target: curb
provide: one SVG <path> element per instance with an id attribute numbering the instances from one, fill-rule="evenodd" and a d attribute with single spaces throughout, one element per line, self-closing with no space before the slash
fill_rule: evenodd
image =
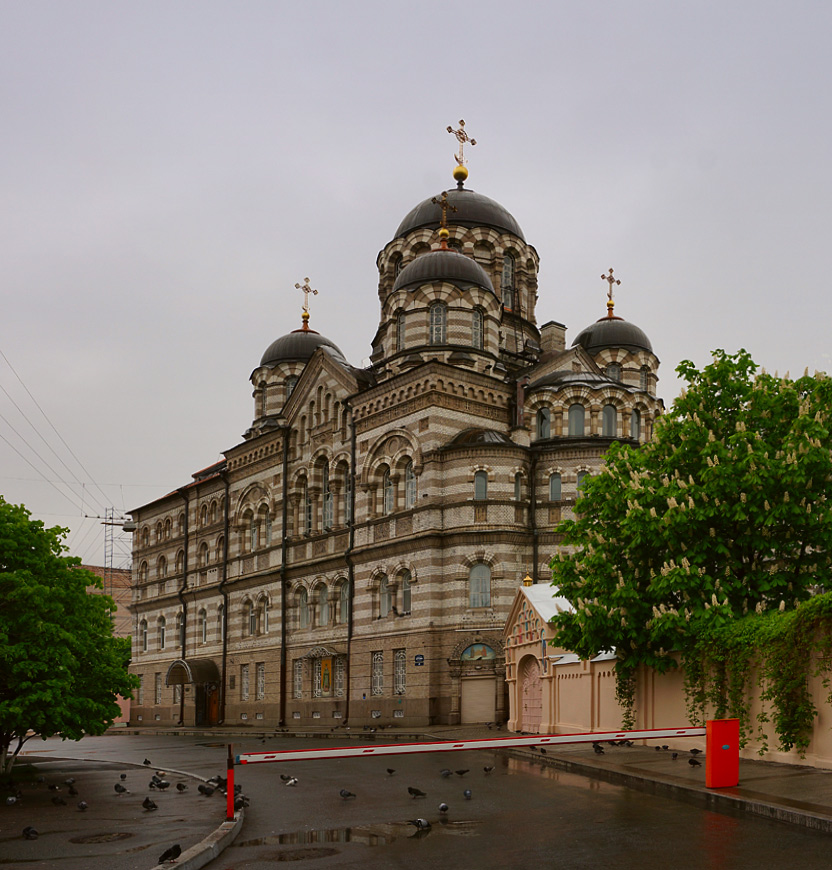
<path id="1" fill-rule="evenodd" d="M 241 829 L 244 819 L 244 809 L 236 813 L 233 821 L 227 821 L 201 841 L 182 853 L 176 863 L 177 870 L 198 870 L 215 859 L 235 840 Z M 152 870 L 164 870 L 164 868 L 170 868 L 170 864 L 156 864 Z"/>

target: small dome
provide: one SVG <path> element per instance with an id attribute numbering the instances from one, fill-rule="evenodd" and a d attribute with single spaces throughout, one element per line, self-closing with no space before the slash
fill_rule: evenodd
<path id="1" fill-rule="evenodd" d="M 340 349 L 331 341 L 314 330 L 306 329 L 299 329 L 277 339 L 266 350 L 261 359 L 260 366 L 274 366 L 280 363 L 298 361 L 305 362 L 309 360 L 318 347 L 324 347 L 338 362 L 346 364 L 346 360 Z"/>
<path id="2" fill-rule="evenodd" d="M 525 241 L 523 233 L 515 218 L 500 204 L 485 196 L 464 188 L 454 188 L 446 191 L 448 204 L 457 210 L 448 212 L 447 221 L 450 227 L 457 225 L 467 227 L 487 226 L 503 232 L 508 232 Z M 408 213 L 398 228 L 394 238 L 403 237 L 412 230 L 423 227 L 438 229 L 440 225 L 441 210 L 431 197 L 420 203 Z"/>
<path id="3" fill-rule="evenodd" d="M 494 444 L 509 446 L 516 446 L 512 440 L 506 435 L 495 430 L 478 428 L 469 428 L 459 433 L 451 440 L 447 446 L 472 446 Z"/>
<path id="4" fill-rule="evenodd" d="M 493 293 L 494 289 L 491 281 L 484 269 L 473 259 L 451 249 L 440 250 L 423 253 L 403 268 L 394 282 L 393 291 L 406 287 L 434 281 L 446 281 L 457 284 L 462 288 L 466 285 L 475 285 Z"/>
<path id="5" fill-rule="evenodd" d="M 653 352 L 652 345 L 645 332 L 635 325 L 617 317 L 604 317 L 580 332 L 572 343 L 572 347 L 580 345 L 592 355 L 606 348 L 621 348 L 636 352 L 643 350 Z"/>

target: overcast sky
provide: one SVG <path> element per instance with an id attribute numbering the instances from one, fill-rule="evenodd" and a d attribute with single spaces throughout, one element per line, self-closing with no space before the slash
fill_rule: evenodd
<path id="1" fill-rule="evenodd" d="M 450 187 L 456 141 L 445 130 L 463 117 L 478 145 L 467 150 L 470 186 L 511 210 L 541 258 L 538 322 L 556 319 L 568 325 L 567 341 L 606 311 L 602 273 L 612 266 L 621 280 L 615 312 L 646 330 L 661 361 L 659 391 L 669 405 L 680 388 L 673 371 L 682 358 L 706 364 L 713 348 L 746 349 L 769 371 L 832 370 L 829 318 L 832 112 L 829 105 L 832 4 L 821 2 L 492 2 L 150 2 L 0 0 L 0 281 L 0 493 L 51 525 L 69 525 L 71 551 L 89 563 L 104 564 L 104 533 L 98 515 L 108 506 L 124 512 L 172 490 L 239 441 L 254 415 L 249 375 L 272 340 L 299 326 L 302 297 L 293 287 L 307 275 L 320 294 L 311 301 L 311 325 L 336 343 L 355 366 L 367 358 L 379 316 L 375 257 L 416 202 Z"/>

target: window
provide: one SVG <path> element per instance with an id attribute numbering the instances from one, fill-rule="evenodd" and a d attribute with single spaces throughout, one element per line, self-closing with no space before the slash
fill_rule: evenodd
<path id="1" fill-rule="evenodd" d="M 411 597 L 411 574 L 409 571 L 405 571 L 401 576 L 401 607 L 402 613 L 410 613 L 412 608 Z"/>
<path id="2" fill-rule="evenodd" d="M 139 624 L 139 647 L 142 652 L 146 652 L 148 649 L 148 628 L 147 621 L 143 619 Z"/>
<path id="3" fill-rule="evenodd" d="M 589 476 L 587 471 L 579 471 L 577 474 L 576 492 L 578 497 L 582 494 L 582 490 L 585 479 Z"/>
<path id="4" fill-rule="evenodd" d="M 322 466 L 322 483 L 323 505 L 323 525 L 324 529 L 331 529 L 333 525 L 333 496 L 330 484 L 329 469 L 327 465 Z"/>
<path id="5" fill-rule="evenodd" d="M 179 550 L 175 558 L 175 570 L 177 574 L 183 573 L 184 569 L 184 550 Z"/>
<path id="6" fill-rule="evenodd" d="M 262 633 L 269 633 L 269 602 L 268 598 L 262 598 L 262 618 L 261 629 Z"/>
<path id="7" fill-rule="evenodd" d="M 249 520 L 249 548 L 253 553 L 258 547 L 258 527 L 256 519 L 252 514 Z"/>
<path id="8" fill-rule="evenodd" d="M 176 617 L 176 636 L 179 646 L 184 649 L 185 639 L 185 631 L 186 629 L 184 617 L 183 613 L 178 613 Z"/>
<path id="9" fill-rule="evenodd" d="M 570 406 L 568 413 L 568 429 L 570 437 L 579 437 L 584 435 L 585 410 L 582 404 L 576 403 Z"/>
<path id="10" fill-rule="evenodd" d="M 352 497 L 351 482 L 351 477 L 349 468 L 345 466 L 343 472 L 343 486 L 344 500 L 343 504 L 344 514 L 344 522 L 348 524 L 351 514 Z"/>
<path id="11" fill-rule="evenodd" d="M 540 408 L 537 413 L 537 439 L 547 439 L 551 437 L 550 430 L 551 413 L 549 408 Z"/>
<path id="12" fill-rule="evenodd" d="M 631 413 L 630 430 L 630 437 L 637 440 L 641 438 L 641 416 L 638 409 L 633 409 Z"/>
<path id="13" fill-rule="evenodd" d="M 429 313 L 430 325 L 429 332 L 429 344 L 434 345 L 440 345 L 445 344 L 446 338 L 446 306 L 441 303 L 435 303 L 430 306 Z"/>
<path id="14" fill-rule="evenodd" d="M 148 577 L 148 567 L 147 562 L 142 562 L 139 569 L 139 578 L 141 582 L 147 581 Z"/>
<path id="15" fill-rule="evenodd" d="M 471 568 L 469 574 L 469 608 L 476 608 L 491 607 L 490 585 L 491 581 L 491 572 L 489 566 L 483 563 L 478 563 Z"/>
<path id="16" fill-rule="evenodd" d="M 205 644 L 207 641 L 207 613 L 204 609 L 200 609 L 198 616 L 198 628 L 200 643 Z"/>
<path id="17" fill-rule="evenodd" d="M 293 672 L 293 697 L 296 699 L 301 699 L 303 694 L 303 662 L 300 658 L 294 661 Z"/>
<path id="18" fill-rule="evenodd" d="M 246 606 L 246 612 L 247 632 L 250 637 L 257 633 L 257 615 L 255 606 L 253 602 L 248 602 Z"/>
<path id="19" fill-rule="evenodd" d="M 488 473 L 484 471 L 477 471 L 474 476 L 474 500 L 487 500 Z"/>
<path id="20" fill-rule="evenodd" d="M 648 378 L 649 374 L 649 369 L 644 365 L 640 370 L 640 375 L 639 386 L 642 391 L 647 391 L 648 389 L 649 382 Z"/>
<path id="21" fill-rule="evenodd" d="M 161 705 L 162 701 L 162 674 L 158 672 L 154 676 L 154 702 L 156 706 Z"/>
<path id="22" fill-rule="evenodd" d="M 308 535 L 312 533 L 312 521 L 313 517 L 312 508 L 312 499 L 309 491 L 308 486 L 304 485 L 304 503 L 303 507 L 304 513 L 304 533 Z"/>
<path id="23" fill-rule="evenodd" d="M 249 701 L 249 665 L 246 664 L 241 665 L 240 678 L 240 690 L 241 694 L 240 697 L 241 701 Z"/>
<path id="24" fill-rule="evenodd" d="M 514 477 L 514 499 L 518 502 L 522 500 L 522 481 L 523 477 L 521 473 L 517 472 Z"/>
<path id="25" fill-rule="evenodd" d="M 144 675 L 139 673 L 138 678 L 139 683 L 137 690 L 137 702 L 140 706 L 144 704 Z"/>
<path id="26" fill-rule="evenodd" d="M 256 700 L 265 700 L 265 663 L 261 662 L 256 664 Z"/>
<path id="27" fill-rule="evenodd" d="M 203 505 L 200 512 L 200 526 L 205 526 L 208 522 L 208 509 L 207 505 Z"/>
<path id="28" fill-rule="evenodd" d="M 602 435 L 608 437 L 615 437 L 617 433 L 617 410 L 615 406 L 608 404 L 603 407 L 602 414 Z"/>
<path id="29" fill-rule="evenodd" d="M 320 627 L 326 627 L 329 622 L 329 612 L 328 591 L 326 586 L 320 586 L 318 590 L 318 615 L 318 623 Z"/>
<path id="30" fill-rule="evenodd" d="M 306 589 L 301 588 L 298 598 L 299 622 L 299 628 L 309 628 L 309 619 L 308 596 Z"/>
<path id="31" fill-rule="evenodd" d="M 412 461 L 409 461 L 405 467 L 404 477 L 405 483 L 405 508 L 408 509 L 415 507 L 416 503 L 416 478 Z"/>
<path id="32" fill-rule="evenodd" d="M 345 666 L 346 658 L 343 656 L 339 656 L 335 660 L 334 693 L 336 697 L 343 697 L 345 693 Z"/>
<path id="33" fill-rule="evenodd" d="M 173 686 L 172 699 L 174 704 L 180 704 L 182 699 L 182 684 L 176 684 Z"/>
<path id="34" fill-rule="evenodd" d="M 204 542 L 199 546 L 198 559 L 198 563 L 200 567 L 205 567 L 208 562 L 208 545 Z"/>
<path id="35" fill-rule="evenodd" d="M 394 500 L 394 487 L 389 469 L 384 472 L 382 488 L 383 490 L 383 514 L 388 515 L 393 512 Z"/>
<path id="36" fill-rule="evenodd" d="M 272 539 L 272 522 L 270 514 L 267 509 L 264 514 L 264 542 L 266 546 L 270 546 Z"/>
<path id="37" fill-rule="evenodd" d="M 501 282 L 502 298 L 503 307 L 510 309 L 514 308 L 515 270 L 515 262 L 514 257 L 510 254 L 505 254 L 503 261 L 503 266 Z"/>
<path id="38" fill-rule="evenodd" d="M 622 371 L 620 364 L 616 363 L 610 363 L 606 368 L 606 373 L 607 377 L 613 380 L 617 381 L 621 381 Z"/>
<path id="39" fill-rule="evenodd" d="M 321 679 L 322 681 L 322 662 L 320 658 L 316 658 L 312 660 L 313 673 L 312 690 L 312 696 L 319 699 L 322 695 Z"/>
<path id="40" fill-rule="evenodd" d="M 226 634 L 225 613 L 223 605 L 220 605 L 218 609 L 217 624 L 217 635 L 221 641 L 225 641 Z"/>
<path id="41" fill-rule="evenodd" d="M 404 310 L 397 313 L 396 322 L 396 351 L 403 351 L 405 348 L 405 330 L 406 322 Z"/>
<path id="42" fill-rule="evenodd" d="M 562 481 L 560 473 L 552 473 L 549 478 L 549 501 L 562 501 Z"/>
<path id="43" fill-rule="evenodd" d="M 394 651 L 394 694 L 400 695 L 405 694 L 406 688 L 406 649 L 398 649 Z"/>
<path id="44" fill-rule="evenodd" d="M 184 535 L 185 521 L 185 517 L 184 513 L 179 515 L 178 520 L 178 535 L 180 536 Z"/>
<path id="45" fill-rule="evenodd" d="M 298 376 L 290 376 L 285 379 L 284 383 L 285 393 L 286 400 L 288 400 L 292 394 L 297 384 L 298 380 Z"/>
<path id="46" fill-rule="evenodd" d="M 217 505 L 216 501 L 212 501 L 210 508 L 210 520 L 211 524 L 217 523 Z"/>
<path id="47" fill-rule="evenodd" d="M 166 647 L 166 621 L 165 617 L 160 617 L 158 623 L 158 627 L 159 649 L 163 651 Z"/>
<path id="48" fill-rule="evenodd" d="M 389 582 L 386 575 L 379 580 L 379 596 L 380 608 L 379 612 L 381 618 L 386 617 L 390 612 L 392 604 Z"/>
<path id="49" fill-rule="evenodd" d="M 339 604 L 339 622 L 343 624 L 347 624 L 349 617 L 349 583 L 346 581 L 340 585 Z"/>
<path id="50" fill-rule="evenodd" d="M 483 312 L 479 309 L 474 309 L 472 313 L 472 346 L 477 349 L 483 349 L 484 339 L 483 340 L 484 323 Z"/>
<path id="51" fill-rule="evenodd" d="M 164 556 L 161 556 L 158 561 L 157 566 L 157 576 L 160 578 L 167 578 L 167 562 Z"/>
<path id="52" fill-rule="evenodd" d="M 371 682 L 371 694 L 374 696 L 379 696 L 383 694 L 383 653 L 379 651 L 372 653 Z"/>

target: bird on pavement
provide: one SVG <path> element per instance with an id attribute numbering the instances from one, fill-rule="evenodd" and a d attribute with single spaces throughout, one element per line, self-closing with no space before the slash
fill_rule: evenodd
<path id="1" fill-rule="evenodd" d="M 673 752 L 671 755 L 672 760 L 677 760 L 678 756 L 678 752 Z"/>
<path id="2" fill-rule="evenodd" d="M 79 810 L 83 812 L 87 810 L 89 805 L 86 801 L 82 800 L 80 801 L 79 801 L 77 805 Z"/>
<path id="3" fill-rule="evenodd" d="M 448 803 L 442 802 L 439 805 L 438 810 L 441 814 L 445 814 L 448 812 L 449 808 L 447 804 Z"/>
<path id="4" fill-rule="evenodd" d="M 64 781 L 66 785 L 71 786 L 75 783 L 75 779 L 73 777 L 69 777 L 71 778 L 68 778 Z"/>
<path id="5" fill-rule="evenodd" d="M 426 793 L 418 788 L 409 786 L 407 790 L 410 795 L 414 798 L 421 797 L 426 797 Z"/>
<path id="6" fill-rule="evenodd" d="M 182 851 L 180 844 L 175 844 L 164 851 L 158 860 L 159 865 L 168 862 L 173 863 L 178 859 Z"/>
<path id="7" fill-rule="evenodd" d="M 127 777 L 127 773 L 121 773 L 120 776 L 121 781 L 125 781 Z"/>
<path id="8" fill-rule="evenodd" d="M 121 783 L 117 783 L 114 785 L 114 789 L 118 795 L 122 795 L 129 792 Z"/>
<path id="9" fill-rule="evenodd" d="M 451 776 L 452 775 L 452 771 L 450 769 L 444 768 L 440 770 L 440 774 L 443 778 L 447 778 Z"/>
<path id="10" fill-rule="evenodd" d="M 688 762 L 691 767 L 696 767 L 701 766 L 701 762 L 697 759 L 694 757 L 688 758 Z"/>
<path id="11" fill-rule="evenodd" d="M 68 794 L 71 796 L 78 796 L 79 792 L 74 786 L 75 785 L 70 785 L 68 790 Z"/>
<path id="12" fill-rule="evenodd" d="M 198 791 L 207 797 L 211 797 L 215 792 L 215 788 L 207 785 L 201 782 L 198 786 Z"/>
<path id="13" fill-rule="evenodd" d="M 490 774 L 494 769 L 494 765 L 489 765 L 491 766 L 485 766 L 484 765 L 483 770 L 486 775 Z"/>
<path id="14" fill-rule="evenodd" d="M 18 799 L 16 796 L 8 796 L 6 799 L 6 805 L 9 806 L 13 806 L 16 802 L 17 804 Z"/>
<path id="15" fill-rule="evenodd" d="M 464 789 L 463 795 L 466 800 L 471 800 L 472 796 L 472 793 L 470 789 L 466 789 L 465 791 Z"/>
<path id="16" fill-rule="evenodd" d="M 145 797 L 142 806 L 147 811 L 153 811 L 159 808 L 157 805 L 150 797 Z"/>
<path id="17" fill-rule="evenodd" d="M 184 783 L 180 782 L 176 784 L 176 790 L 181 793 L 187 791 L 188 789 L 188 785 Z"/>
<path id="18" fill-rule="evenodd" d="M 418 818 L 416 819 L 408 820 L 408 823 L 415 826 L 417 830 L 421 831 L 425 831 L 431 829 L 431 825 L 429 821 L 423 818 Z"/>
<path id="19" fill-rule="evenodd" d="M 152 762 L 148 759 L 146 757 L 143 763 L 146 766 L 151 766 Z"/>
<path id="20" fill-rule="evenodd" d="M 388 776 L 391 776 L 395 774 L 395 769 L 390 768 L 386 768 Z"/>
<path id="21" fill-rule="evenodd" d="M 604 754 L 604 750 L 602 746 L 598 743 L 593 743 L 593 749 L 595 753 L 599 755 Z"/>
<path id="22" fill-rule="evenodd" d="M 165 790 L 170 787 L 171 782 L 164 780 L 160 780 L 156 782 L 156 787 L 160 790 Z"/>
<path id="23" fill-rule="evenodd" d="M 23 829 L 22 835 L 24 839 L 29 840 L 33 840 L 37 839 L 39 835 L 37 830 L 33 826 L 28 826 Z"/>
<path id="24" fill-rule="evenodd" d="M 285 774 L 280 774 L 280 779 L 285 782 L 293 778 L 291 775 Z"/>
<path id="25" fill-rule="evenodd" d="M 286 786 L 294 786 L 298 783 L 298 779 L 293 776 L 284 782 L 285 787 Z"/>
<path id="26" fill-rule="evenodd" d="M 345 800 L 356 797 L 356 795 L 348 790 L 342 787 L 339 792 L 340 796 Z"/>
<path id="27" fill-rule="evenodd" d="M 66 800 L 59 796 L 54 796 L 52 799 L 52 803 L 56 806 L 66 806 L 67 804 Z"/>
<path id="28" fill-rule="evenodd" d="M 469 769 L 463 769 L 459 770 L 454 771 L 458 776 L 462 777 L 467 773 L 469 772 Z"/>
<path id="29" fill-rule="evenodd" d="M 689 751 L 691 755 L 696 756 L 696 755 L 701 754 L 702 750 L 697 748 L 693 748 L 689 750 Z"/>

